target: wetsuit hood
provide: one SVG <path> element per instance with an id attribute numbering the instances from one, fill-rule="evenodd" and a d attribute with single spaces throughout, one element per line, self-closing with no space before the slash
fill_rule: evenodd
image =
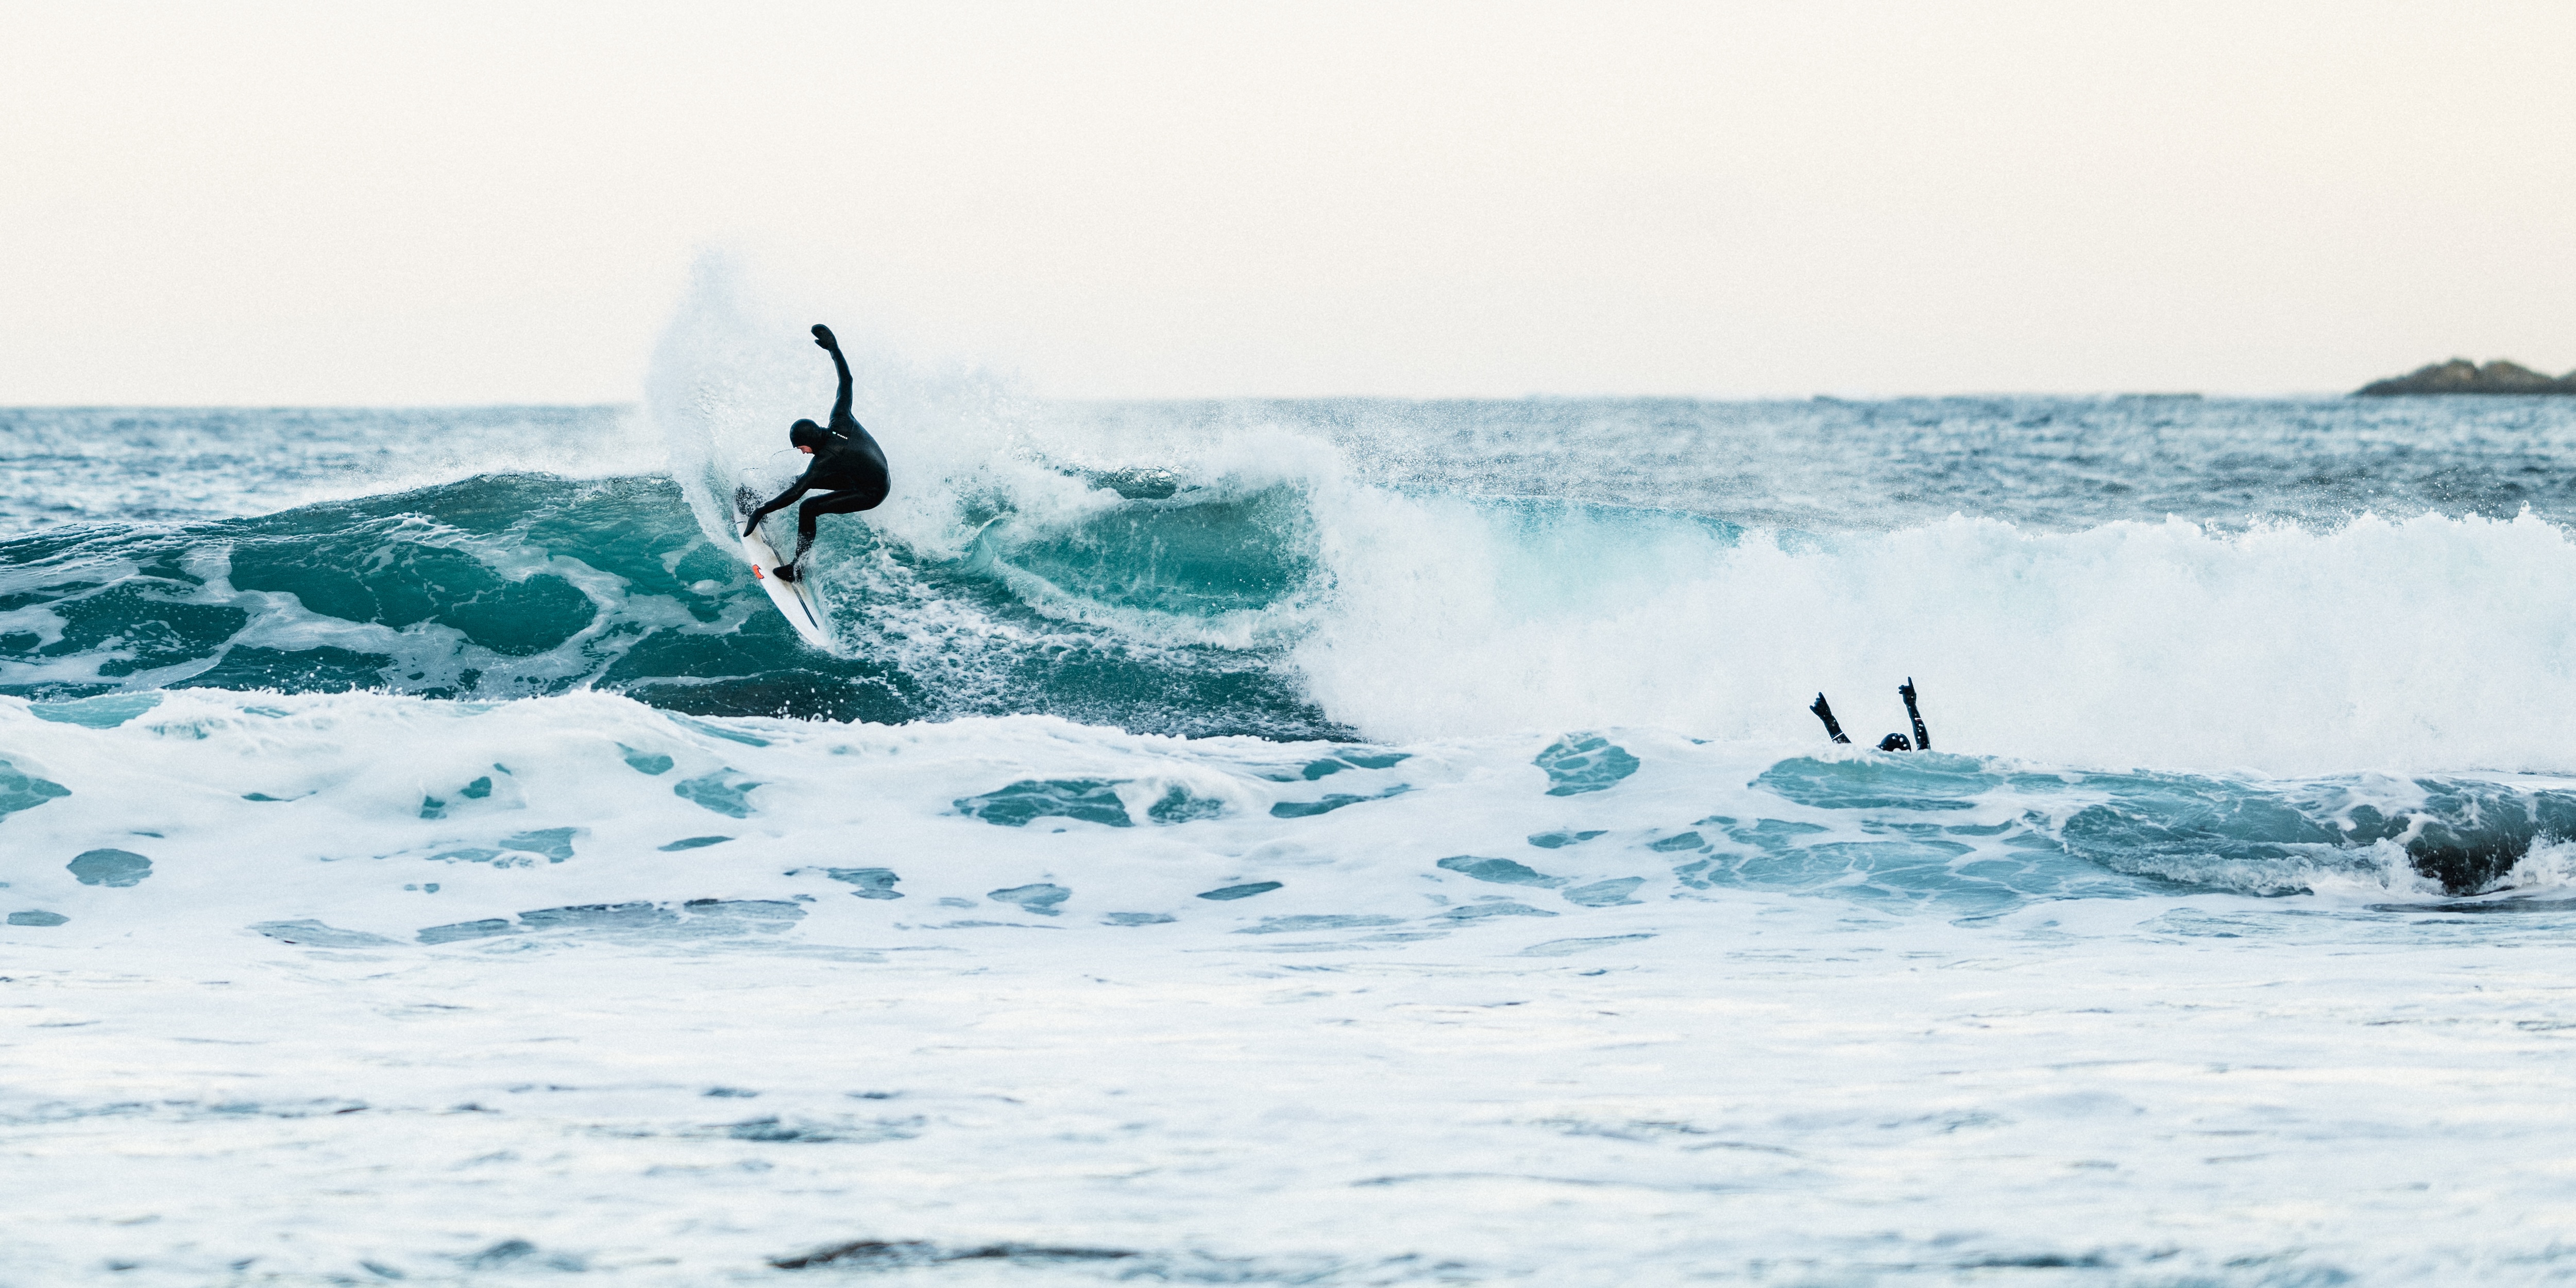
<path id="1" fill-rule="evenodd" d="M 828 432 L 812 420 L 797 420 L 790 429 L 790 443 L 795 447 L 816 449 L 818 452 L 830 443 L 831 437 Z"/>

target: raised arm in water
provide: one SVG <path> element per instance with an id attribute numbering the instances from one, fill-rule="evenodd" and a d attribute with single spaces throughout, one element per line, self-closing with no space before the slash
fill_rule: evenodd
<path id="1" fill-rule="evenodd" d="M 1911 721 L 1915 747 L 1916 751 L 1927 751 L 1931 749 L 1928 731 L 1917 705 L 1917 695 L 1911 677 L 1898 689 Z"/>
<path id="2" fill-rule="evenodd" d="M 1847 744 L 1851 741 L 1840 728 L 1824 695 L 1820 692 L 1809 709 L 1821 719 L 1833 742 L 1840 744 Z"/>

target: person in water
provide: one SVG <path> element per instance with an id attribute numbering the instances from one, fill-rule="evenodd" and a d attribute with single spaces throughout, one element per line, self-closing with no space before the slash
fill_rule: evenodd
<path id="1" fill-rule="evenodd" d="M 1918 708 L 1916 691 L 1910 677 L 1898 690 L 1909 716 L 1914 737 L 1910 744 L 1903 733 L 1889 733 L 1876 748 L 1884 752 L 1929 751 L 1931 746 L 1927 728 Z M 1824 695 L 1820 692 L 1809 710 L 1821 719 L 1833 742 L 1846 745 L 1851 741 L 1841 730 Z"/>
<path id="2" fill-rule="evenodd" d="M 883 503 L 891 485 L 883 449 L 852 415 L 853 381 L 851 370 L 829 327 L 818 323 L 811 328 L 816 344 L 831 354 L 838 376 L 838 390 L 828 429 L 807 418 L 795 421 L 788 435 L 792 446 L 815 459 L 789 488 L 750 514 L 743 534 L 750 536 L 767 514 L 786 507 L 810 491 L 816 493 L 798 508 L 798 541 L 791 560 L 771 571 L 785 582 L 798 580 L 798 565 L 815 541 L 817 520 L 821 515 L 864 512 Z"/>

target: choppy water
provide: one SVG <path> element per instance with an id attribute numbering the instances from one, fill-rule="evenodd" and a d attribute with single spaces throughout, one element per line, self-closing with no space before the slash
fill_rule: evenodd
<path id="1" fill-rule="evenodd" d="M 800 649 L 735 567 L 714 498 L 786 467 L 748 398 L 651 412 L 8 413 L 16 532 L 1 544 L 0 691 L 41 699 L 172 685 L 504 698 L 602 688 L 685 713 L 877 720 L 1043 712 L 1143 732 L 1397 738 L 1649 722 L 1716 737 L 1805 738 L 1804 692 L 1881 693 L 1903 674 L 1922 678 L 1956 746 L 2089 767 L 2456 770 L 2566 767 L 2556 730 L 2529 715 L 2572 698 L 2559 603 L 2576 578 L 2563 527 L 2576 423 L 2547 400 L 2244 403 L 2175 399 L 1712 405 L 1679 403 L 1019 405 L 966 386 L 899 389 L 923 423 L 901 493 L 868 524 L 827 524 L 820 587 L 836 613 L 836 654 Z"/>
<path id="2" fill-rule="evenodd" d="M 0 1282 L 499 1282 L 564 1274 L 676 1285 L 859 1271 L 947 1283 L 1105 1277 L 1194 1282 L 2123 1282 L 2560 1281 L 2566 1079 L 2576 755 L 2551 713 L 2576 708 L 2575 410 L 2562 400 L 1274 403 L 1055 406 L 869 359 L 858 406 L 897 464 L 895 497 L 866 521 L 828 520 L 817 563 L 836 646 L 802 648 L 733 559 L 719 497 L 786 468 L 777 431 L 830 391 L 812 356 L 704 302 L 672 327 L 645 408 L 370 412 L 0 411 L 0 998 L 24 1021 L 6 1048 L 0 1132 L 48 1197 L 15 1206 Z M 1827 745 L 1804 705 L 1822 688 L 1865 742 L 1896 726 L 1903 678 L 1918 682 L 1939 750 L 1911 758 Z M 130 1158 L 114 1188 L 75 1179 L 99 1150 Z M 282 1216 L 328 1192 L 338 1218 Z"/>

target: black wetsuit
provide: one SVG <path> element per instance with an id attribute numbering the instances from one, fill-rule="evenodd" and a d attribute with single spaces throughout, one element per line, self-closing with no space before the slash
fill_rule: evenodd
<path id="1" fill-rule="evenodd" d="M 747 517 L 746 527 L 755 526 L 764 515 L 787 506 L 809 491 L 825 492 L 805 501 L 798 511 L 798 543 L 790 564 L 801 560 L 816 538 L 816 521 L 821 515 L 860 512 L 875 508 L 885 500 L 891 484 L 883 449 L 851 414 L 853 383 L 851 371 L 836 342 L 826 344 L 838 373 L 838 391 L 825 441 L 815 446 L 811 464 L 791 486 Z M 817 326 L 818 342 L 830 335 L 827 329 Z"/>
<path id="2" fill-rule="evenodd" d="M 1877 751 L 1886 752 L 1931 751 L 1931 743 L 1927 726 L 1919 710 L 1917 692 L 1909 676 L 1898 689 L 1913 728 L 1913 738 L 1910 743 L 1902 733 L 1890 733 L 1877 747 Z M 1823 723 L 1832 742 L 1846 745 L 1851 741 L 1840 727 L 1823 693 L 1819 692 L 1814 703 L 1809 708 Z"/>

